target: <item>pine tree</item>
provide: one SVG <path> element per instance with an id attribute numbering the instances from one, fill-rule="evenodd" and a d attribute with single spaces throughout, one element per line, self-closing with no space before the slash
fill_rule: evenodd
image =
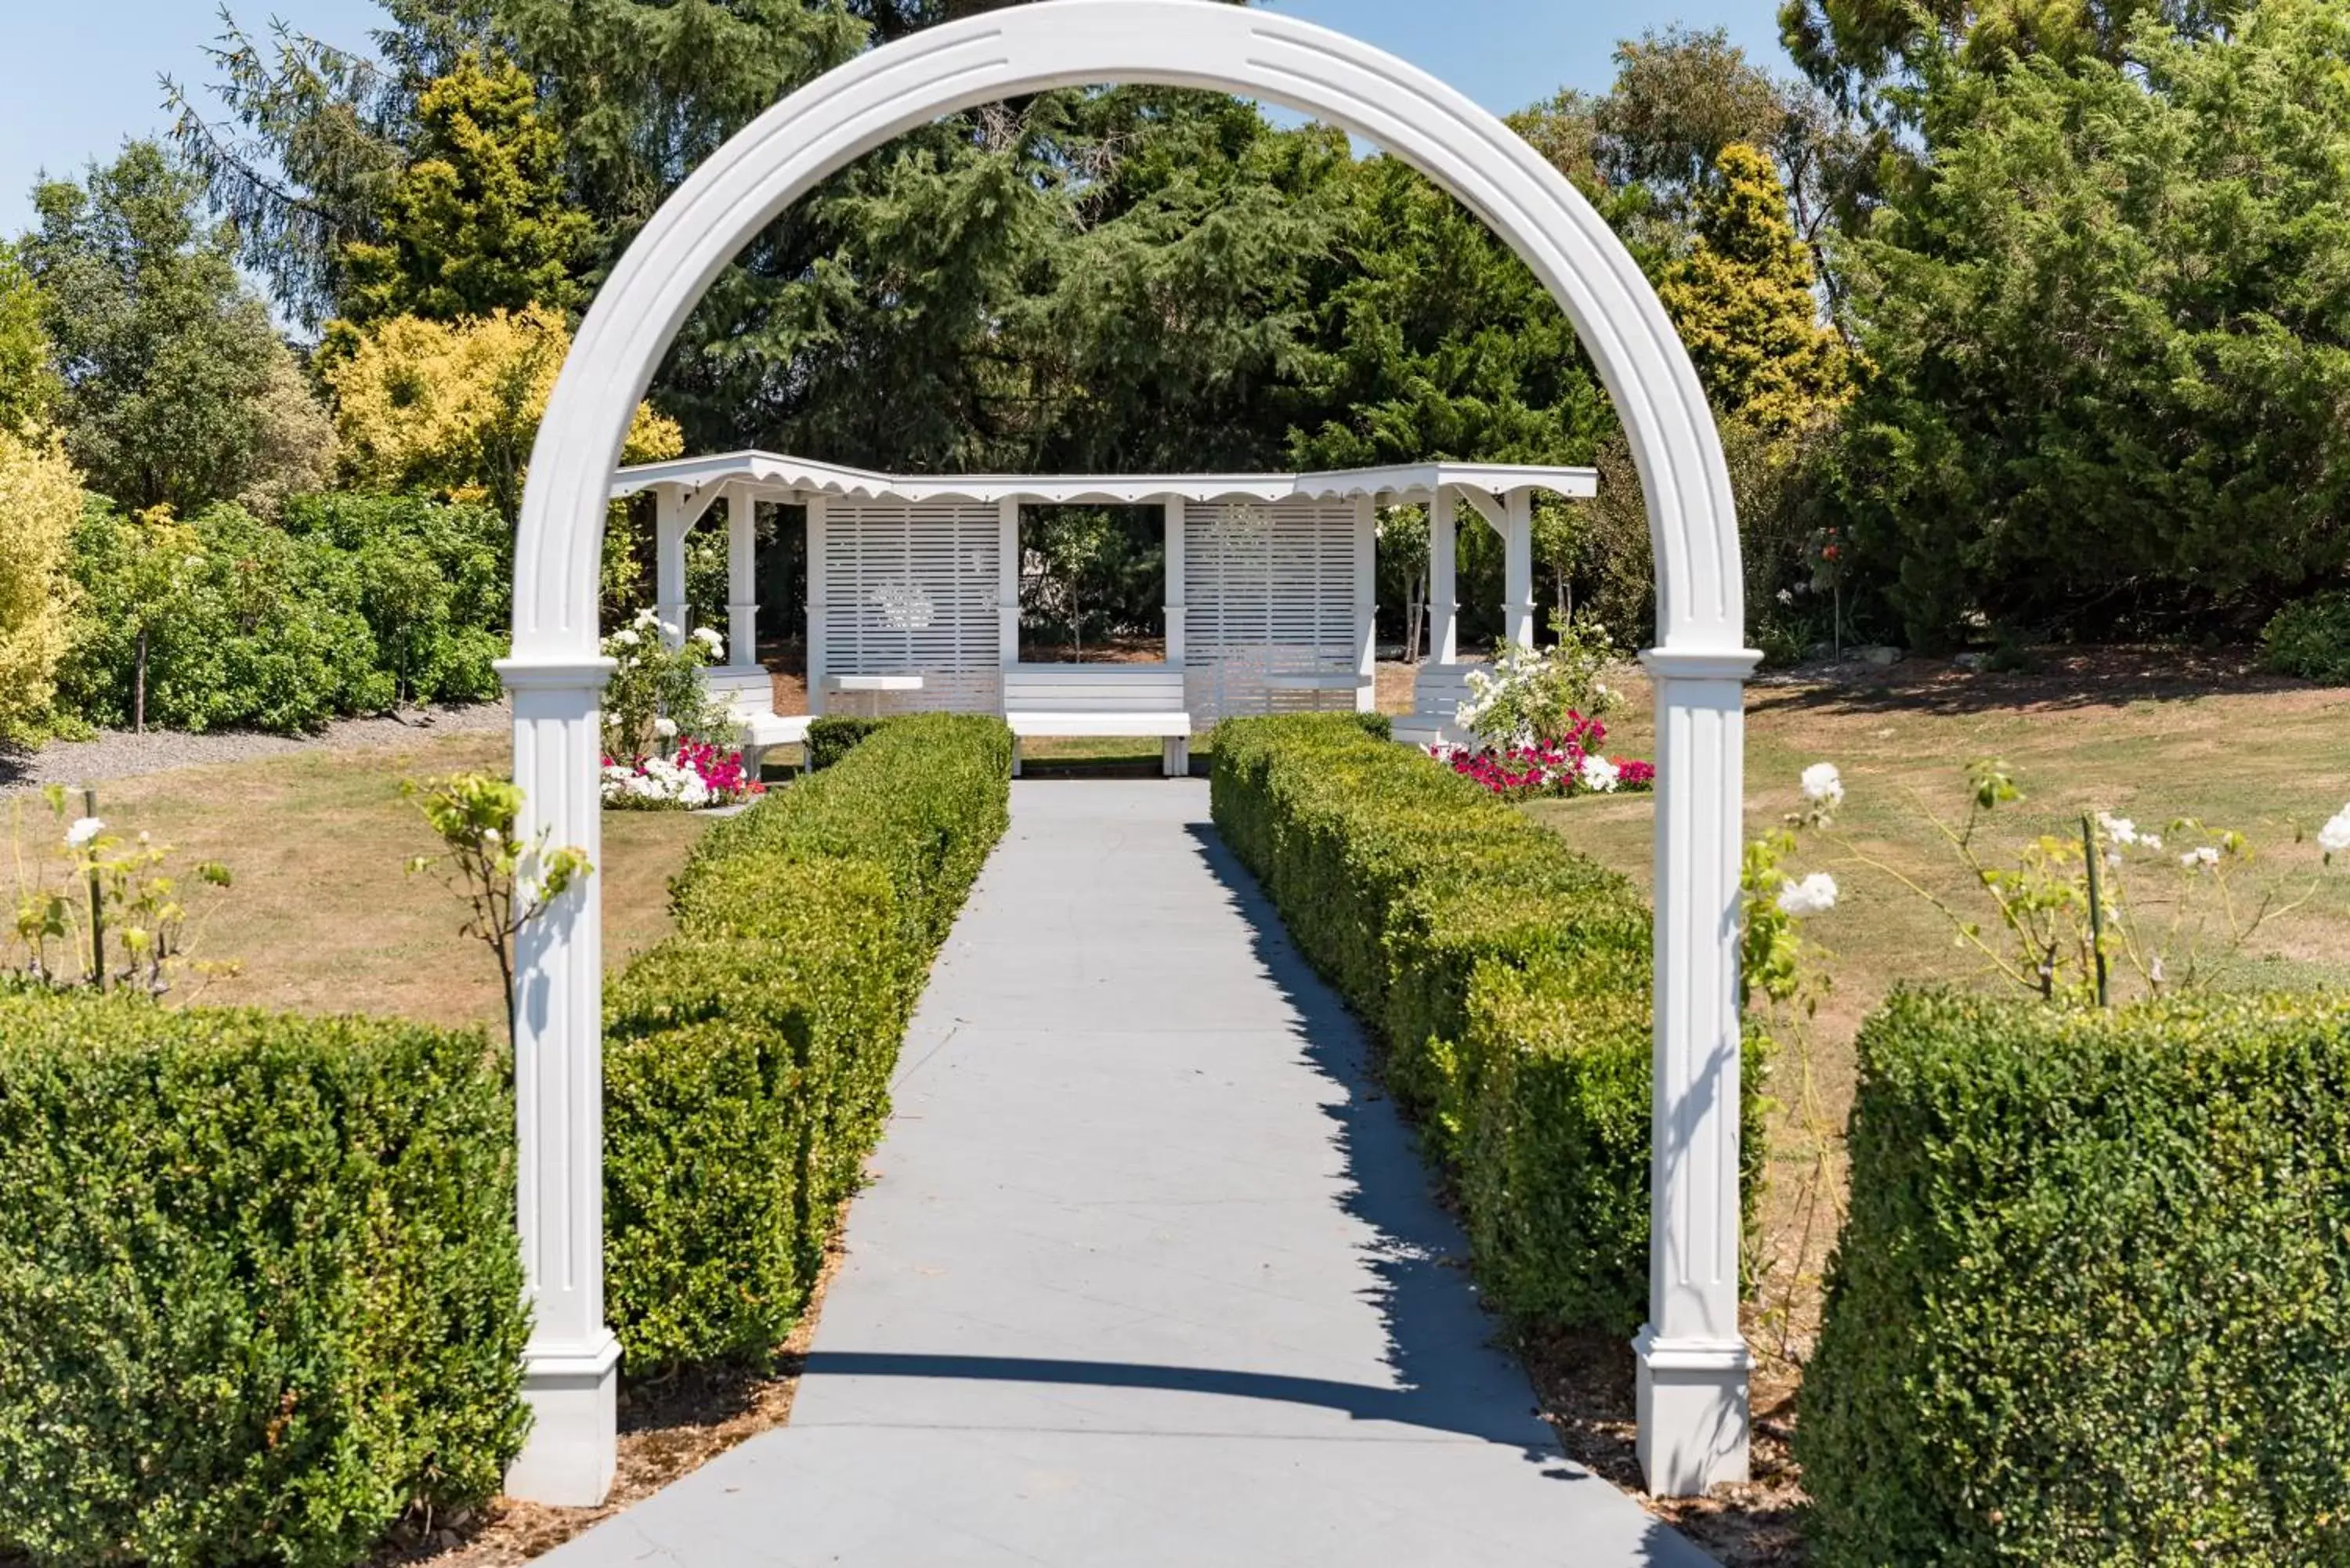
<path id="1" fill-rule="evenodd" d="M 585 301 L 577 276 L 594 238 L 594 221 L 566 200 L 561 139 L 539 115 L 531 78 L 511 63 L 469 54 L 420 96 L 412 157 L 385 199 L 380 238 L 344 246 L 343 314 L 356 324 L 402 314 L 448 320 L 537 306 L 569 311 Z"/>
<path id="2" fill-rule="evenodd" d="M 1659 291 L 1718 410 L 1770 434 L 1784 433 L 1804 425 L 1816 410 L 1843 399 L 1848 382 L 1847 355 L 1838 337 L 1819 321 L 1809 257 L 1788 220 L 1783 189 L 1769 156 L 1748 143 L 1731 143 L 1715 161 L 1716 178 L 1698 194 L 1692 247 L 1669 269 Z"/>

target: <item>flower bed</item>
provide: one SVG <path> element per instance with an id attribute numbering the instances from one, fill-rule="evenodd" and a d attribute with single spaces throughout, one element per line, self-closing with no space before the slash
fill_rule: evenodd
<path id="1" fill-rule="evenodd" d="M 723 753 L 709 742 L 688 740 L 679 742 L 672 756 L 651 755 L 626 763 L 605 757 L 602 767 L 602 796 L 606 806 L 621 809 L 702 809 L 741 803 L 763 795 L 766 786 L 749 777 L 741 751 Z"/>
<path id="2" fill-rule="evenodd" d="M 1428 748 L 1430 754 L 1460 774 L 1494 793 L 1513 799 L 1650 789 L 1656 781 L 1653 763 L 1636 759 L 1609 757 L 1598 749 L 1607 733 L 1603 722 L 1570 712 L 1568 732 L 1555 741 L 1532 741 L 1482 748 L 1438 743 Z"/>

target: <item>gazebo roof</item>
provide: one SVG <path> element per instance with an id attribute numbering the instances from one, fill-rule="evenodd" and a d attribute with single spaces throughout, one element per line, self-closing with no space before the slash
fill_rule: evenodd
<path id="1" fill-rule="evenodd" d="M 739 486 L 764 499 L 792 500 L 818 495 L 909 502 L 951 499 L 987 502 L 1014 499 L 1040 503 L 1129 504 L 1175 497 L 1196 501 L 1243 498 L 1269 502 L 1293 498 L 1339 499 L 1365 495 L 1389 504 L 1430 501 L 1439 486 L 1463 486 L 1497 496 L 1519 489 L 1540 489 L 1572 497 L 1591 497 L 1596 493 L 1596 472 L 1591 468 L 1440 462 L 1306 473 L 1198 473 L 1126 475 L 894 475 L 758 451 L 743 451 L 619 469 L 609 492 L 617 499 L 668 486 L 691 494 L 723 485 Z"/>

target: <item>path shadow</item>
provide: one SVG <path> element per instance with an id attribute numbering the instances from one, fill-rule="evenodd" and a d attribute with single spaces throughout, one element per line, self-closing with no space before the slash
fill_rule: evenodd
<path id="1" fill-rule="evenodd" d="M 1925 712 L 1947 717 L 2018 710 L 2072 711 L 2147 702 L 2191 701 L 2215 696 L 2309 692 L 2320 690 L 2308 682 L 2262 670 L 2254 649 L 2098 646 L 2035 649 L 2028 670 L 1967 671 L 1946 660 L 1911 658 L 1884 668 L 1856 664 L 1762 674 L 1748 688 L 1748 711 Z"/>

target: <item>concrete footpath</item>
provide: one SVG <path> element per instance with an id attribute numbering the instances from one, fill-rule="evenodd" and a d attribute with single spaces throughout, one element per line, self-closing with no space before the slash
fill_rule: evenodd
<path id="1" fill-rule="evenodd" d="M 696 1568 L 1327 1564 L 1700 1568 L 1712 1560 L 1559 1453 L 1514 1360 L 1491 1347 L 1457 1230 L 1440 1210 L 1405 1127 L 1367 1079 L 1359 1030 L 1291 948 L 1274 913 L 1210 828 L 1203 782 L 1061 780 L 1015 784 L 1012 831 L 989 865 L 935 971 L 905 1051 L 877 1181 L 850 1211 L 847 1262 L 831 1286 L 792 1418 L 543 1559 L 552 1568 L 668 1563 Z"/>

